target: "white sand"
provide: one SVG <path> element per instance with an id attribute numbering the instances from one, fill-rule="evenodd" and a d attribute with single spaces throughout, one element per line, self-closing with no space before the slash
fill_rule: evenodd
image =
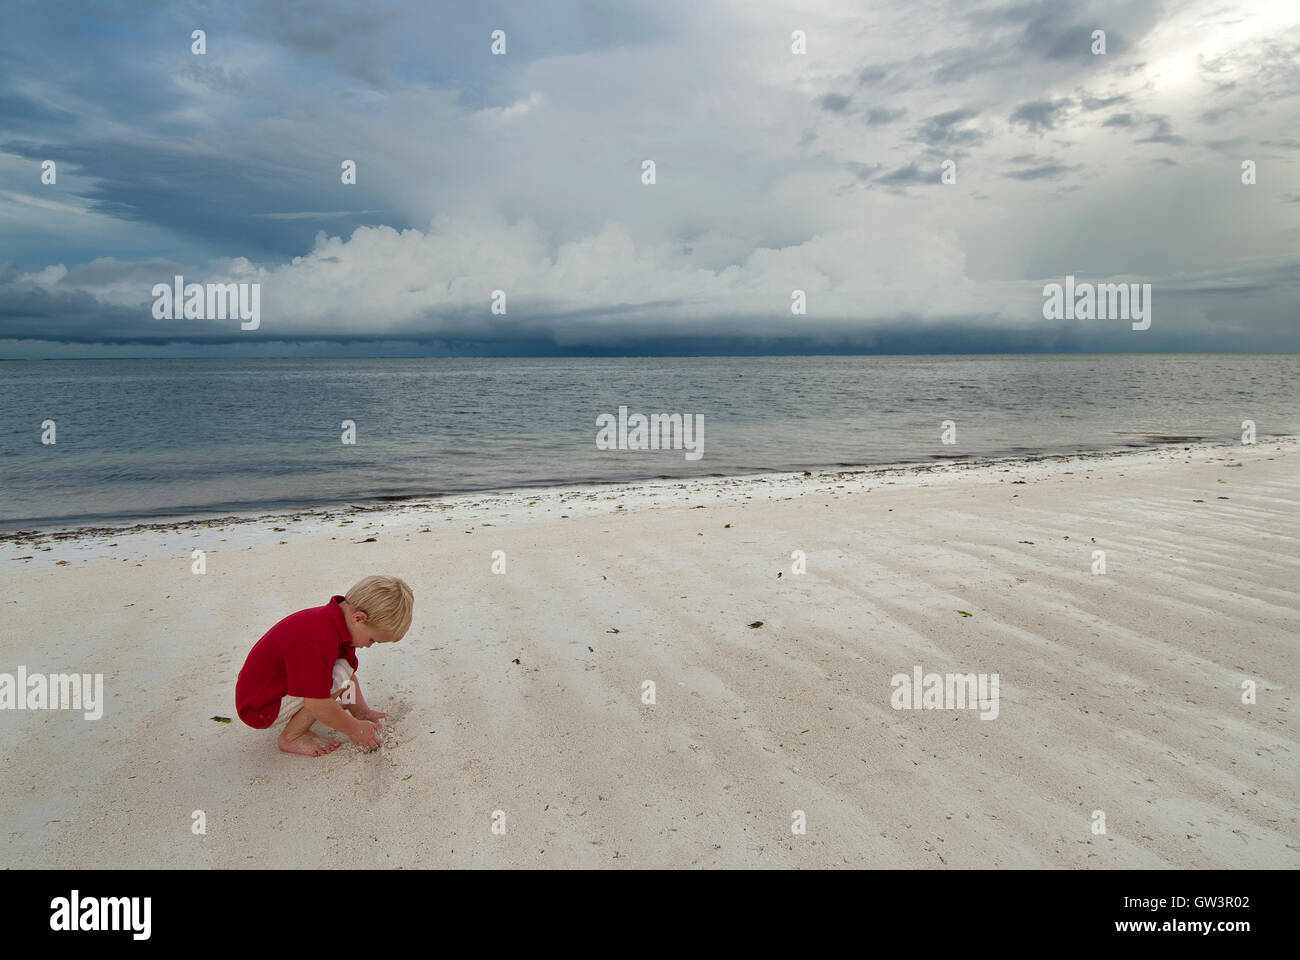
<path id="1" fill-rule="evenodd" d="M 98 722 L 71 711 L 0 711 L 0 867 L 462 866 L 1300 867 L 1300 755 L 1295 707 L 1300 677 L 1300 451 L 1292 440 L 1257 445 L 917 471 L 677 482 L 461 498 L 376 511 L 0 544 L 4 608 L 0 672 L 103 672 L 108 706 Z M 378 571 L 404 576 L 417 592 L 416 625 L 400 644 L 361 651 L 359 678 L 372 705 L 391 711 L 382 751 L 366 755 L 346 746 L 324 758 L 291 757 L 234 717 L 233 681 L 251 644 L 276 620 Z M 1000 716 L 989 722 L 970 710 L 892 710 L 890 677 L 919 665 L 926 671 L 1000 674 Z M 192 549 L 208 550 L 206 575 L 191 574 Z M 807 574 L 791 574 L 791 551 L 806 551 Z M 507 574 L 491 574 L 492 550 L 506 551 Z M 1092 550 L 1105 549 L 1107 574 L 1092 575 Z M 1241 682 L 1256 681 L 1258 703 L 1242 705 Z M 806 812 L 807 835 L 791 835 L 793 810 Z M 657 704 L 641 704 L 642 682 L 657 684 Z M 207 835 L 191 833 L 194 810 L 205 811 Z M 1093 810 L 1105 811 L 1106 834 L 1091 832 Z M 490 831 L 495 810 L 505 811 L 506 834 Z"/>

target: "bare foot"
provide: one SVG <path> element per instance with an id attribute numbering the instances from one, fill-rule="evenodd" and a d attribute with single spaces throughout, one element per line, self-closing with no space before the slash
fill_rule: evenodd
<path id="1" fill-rule="evenodd" d="M 344 708 L 356 719 L 373 722 L 379 727 L 383 726 L 381 720 L 389 715 L 385 712 L 379 712 L 367 707 L 366 709 L 358 709 L 352 706 Z"/>
<path id="2" fill-rule="evenodd" d="M 308 756 L 320 756 L 328 753 L 340 746 L 340 742 L 316 734 L 308 730 L 291 738 L 282 733 L 277 742 L 279 749 L 285 752 Z"/>

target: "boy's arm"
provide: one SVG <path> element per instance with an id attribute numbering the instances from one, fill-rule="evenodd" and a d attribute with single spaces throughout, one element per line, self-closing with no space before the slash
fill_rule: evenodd
<path id="1" fill-rule="evenodd" d="M 320 699 L 304 698 L 304 705 L 316 719 L 342 733 L 359 746 L 379 746 L 379 739 L 375 731 L 375 725 L 367 721 L 361 721 L 351 716 L 336 700 L 329 698 Z"/>

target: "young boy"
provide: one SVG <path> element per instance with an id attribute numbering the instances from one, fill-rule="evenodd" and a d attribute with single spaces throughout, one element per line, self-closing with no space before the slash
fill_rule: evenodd
<path id="1" fill-rule="evenodd" d="M 238 677 L 235 694 L 237 712 L 243 722 L 257 730 L 281 726 L 277 744 L 282 751 L 316 757 L 335 750 L 341 742 L 311 732 L 312 723 L 317 720 L 347 736 L 359 748 L 369 751 L 381 745 L 378 732 L 385 713 L 372 710 L 363 697 L 355 675 L 358 664 L 355 650 L 376 643 L 396 642 L 408 631 L 412 618 L 413 596 L 410 586 L 396 577 L 372 576 L 359 581 L 345 596 L 333 596 L 328 604 L 291 614 L 272 627 L 253 647 Z"/>

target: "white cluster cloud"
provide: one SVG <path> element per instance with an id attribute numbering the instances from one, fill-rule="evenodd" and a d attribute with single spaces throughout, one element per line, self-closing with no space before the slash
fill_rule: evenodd
<path id="1" fill-rule="evenodd" d="M 624 227 L 611 223 L 590 236 L 555 244 L 533 220 L 514 223 L 438 216 L 427 231 L 361 227 L 348 239 L 319 234 L 314 250 L 283 265 L 258 265 L 241 258 L 198 271 L 164 262 L 127 265 L 106 258 L 78 268 L 49 267 L 20 279 L 51 291 L 85 291 L 106 303 L 146 310 L 153 282 L 171 283 L 173 270 L 182 270 L 187 283 L 260 283 L 265 335 L 388 336 L 460 333 L 477 323 L 502 329 L 554 328 L 559 319 L 590 331 L 652 332 L 667 325 L 684 329 L 699 321 L 771 321 L 780 328 L 795 323 L 791 296 L 797 289 L 806 295 L 809 313 L 817 322 L 891 320 L 903 315 L 950 316 L 992 311 L 1008 317 L 1005 290 L 994 298 L 963 277 L 962 254 L 954 233 L 916 229 L 888 234 L 868 226 L 833 231 L 787 247 L 754 249 L 743 262 L 716 269 L 699 267 L 674 244 L 639 245 Z M 493 315 L 490 301 L 497 290 L 505 292 L 506 315 Z M 1027 319 L 1033 320 L 1034 302 L 1029 301 Z"/>

